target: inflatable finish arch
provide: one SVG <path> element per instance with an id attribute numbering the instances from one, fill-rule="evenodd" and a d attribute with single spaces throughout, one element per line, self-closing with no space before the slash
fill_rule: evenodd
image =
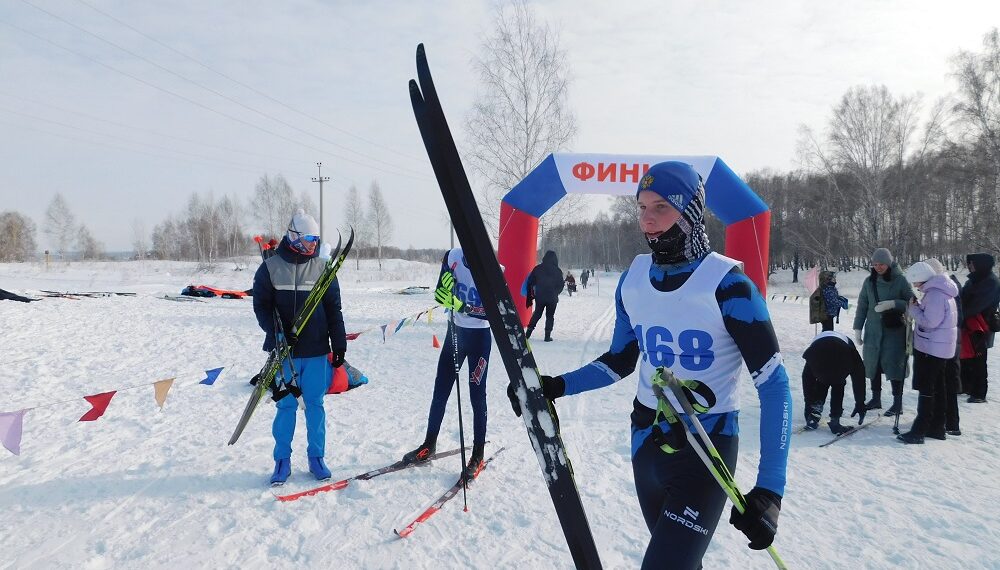
<path id="1" fill-rule="evenodd" d="M 505 277 L 519 309 L 522 322 L 527 324 L 531 311 L 524 306 L 521 285 L 537 262 L 538 219 L 564 196 L 569 193 L 634 196 L 639 181 L 650 165 L 669 160 L 682 161 L 692 165 L 704 180 L 707 206 L 726 226 L 725 255 L 743 262 L 745 272 L 764 295 L 766 288 L 769 248 L 770 214 L 768 206 L 717 156 L 627 155 L 561 153 L 552 153 L 504 196 L 501 205 L 498 259 L 505 268 Z"/>

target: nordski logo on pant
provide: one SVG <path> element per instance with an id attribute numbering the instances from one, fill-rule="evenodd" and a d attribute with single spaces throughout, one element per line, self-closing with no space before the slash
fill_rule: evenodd
<path id="1" fill-rule="evenodd" d="M 678 523 L 697 533 L 707 536 L 708 534 L 708 529 L 701 526 L 668 510 L 664 513 L 669 519 Z M 691 510 L 687 507 L 685 510 L 685 516 Z M 697 512 L 695 512 L 695 516 L 697 516 Z"/>
<path id="2" fill-rule="evenodd" d="M 686 506 L 684 510 L 684 516 L 696 521 L 700 513 Z"/>

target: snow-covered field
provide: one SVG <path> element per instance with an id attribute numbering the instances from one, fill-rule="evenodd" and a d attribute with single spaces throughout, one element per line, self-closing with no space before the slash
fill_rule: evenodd
<path id="1" fill-rule="evenodd" d="M 489 372 L 490 450 L 507 446 L 470 490 L 468 514 L 457 497 L 406 540 L 393 535 L 454 481 L 460 465 L 456 457 L 291 503 L 276 502 L 266 482 L 272 468 L 271 405 L 262 406 L 235 447 L 225 445 L 249 393 L 246 381 L 265 359 L 249 299 L 180 303 L 157 298 L 191 284 L 248 289 L 255 263 L 249 260 L 244 271 L 223 263 L 213 272 L 199 272 L 196 264 L 173 262 L 125 262 L 54 264 L 0 264 L 0 288 L 31 296 L 40 290 L 137 292 L 137 296 L 73 300 L 54 298 L 32 303 L 0 302 L 0 413 L 40 406 L 26 414 L 20 457 L 0 450 L 0 568 L 548 568 L 573 566 L 521 420 L 513 416 L 505 395 L 506 375 L 496 352 Z M 1000 357 L 993 350 L 989 362 L 994 402 L 984 405 L 961 404 L 963 436 L 909 447 L 895 442 L 889 418 L 829 448 L 816 447 L 830 438 L 828 430 L 794 436 L 776 547 L 791 568 L 1000 568 L 1000 456 L 998 452 Z M 432 334 L 443 340 L 446 322 L 438 310 L 434 319 L 405 327 L 383 344 L 381 333 L 368 333 L 349 343 L 348 360 L 368 374 L 370 385 L 328 398 L 327 464 L 339 479 L 394 461 L 422 440 L 438 351 L 431 346 Z M 648 537 L 634 496 L 628 438 L 633 378 L 609 388 L 557 401 L 564 435 L 601 556 L 606 568 L 638 568 Z M 350 260 L 341 279 L 349 333 L 410 316 L 433 305 L 432 295 L 395 295 L 405 286 L 433 284 L 437 265 L 392 261 L 380 272 L 367 260 L 359 272 Z M 542 373 L 559 373 L 582 365 L 606 350 L 613 326 L 614 274 L 599 274 L 599 284 L 559 303 L 553 342 L 533 345 Z M 795 428 L 801 425 L 801 354 L 814 334 L 805 301 L 778 298 L 769 304 L 792 383 Z M 705 568 L 772 568 L 767 554 L 748 550 L 744 536 L 723 521 L 705 559 Z M 753 486 L 758 453 L 756 396 L 748 376 L 743 384 L 742 445 L 736 478 L 745 491 Z M 306 469 L 304 422 L 300 422 L 289 492 L 314 485 Z M 76 421 L 90 408 L 82 396 L 135 386 L 117 393 L 103 418 L 86 424 Z M 851 309 L 837 328 L 848 333 L 863 272 L 840 273 L 840 291 L 851 299 Z M 453 397 L 438 448 L 458 444 L 457 419 Z M 769 293 L 806 295 L 785 271 L 772 277 Z M 177 377 L 162 412 L 153 399 L 152 381 Z M 917 395 L 907 389 L 902 427 L 909 428 Z M 199 385 L 206 369 L 226 367 L 214 386 Z M 472 412 L 465 397 L 467 426 Z"/>

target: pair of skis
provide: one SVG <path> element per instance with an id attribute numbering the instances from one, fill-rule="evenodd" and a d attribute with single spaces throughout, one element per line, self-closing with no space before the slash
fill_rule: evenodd
<path id="1" fill-rule="evenodd" d="M 652 388 L 658 402 L 657 411 L 657 422 L 662 414 L 671 428 L 670 433 L 677 438 L 682 431 L 688 443 L 696 453 L 741 515 L 745 510 L 747 504 L 732 475 L 697 416 L 699 410 L 694 409 L 697 405 L 702 413 L 706 408 L 697 403 L 692 394 L 690 384 L 686 384 L 680 380 L 668 369 L 660 367 L 652 378 Z M 696 433 L 692 433 L 689 427 L 682 419 L 678 411 L 667 397 L 664 388 L 669 390 L 694 427 Z M 784 570 L 788 569 L 773 545 L 767 547 L 767 551 L 778 568 Z M 662 446 L 668 452 L 677 451 L 681 444 L 677 441 Z"/>
<path id="2" fill-rule="evenodd" d="M 527 343 L 522 324 L 480 213 L 434 86 L 424 48 L 421 43 L 416 52 L 417 80 L 409 80 L 409 91 L 414 114 L 437 181 L 484 307 L 500 355 L 523 412 L 522 417 L 575 565 L 579 568 L 601 568 L 601 563 L 576 484 L 572 468 L 559 431 L 555 409 L 544 396 L 536 363 Z"/>
<path id="3" fill-rule="evenodd" d="M 383 475 L 408 469 L 419 464 L 399 461 L 392 464 L 365 472 L 342 480 L 291 494 L 275 495 L 276 500 L 283 502 L 289 502 L 326 492 L 341 490 L 347 488 L 353 481 L 370 480 Z M 456 496 L 466 484 L 461 475 L 457 482 L 426 508 L 401 530 L 394 529 L 394 533 L 401 538 L 407 537 L 413 533 L 418 525 L 426 521 L 437 512 L 441 510 L 445 504 Z M 463 448 L 456 448 L 443 452 L 435 453 L 429 457 L 427 461 L 432 461 L 459 454 Z M 483 462 L 482 466 L 473 476 L 477 477 L 496 456 L 506 448 L 501 447 Z"/>
<path id="4" fill-rule="evenodd" d="M 342 236 L 338 239 L 338 243 L 323 271 L 311 289 L 291 328 L 291 333 L 297 336 L 304 328 L 334 280 L 352 247 L 355 236 L 353 227 L 347 243 L 341 251 Z M 268 391 L 275 378 L 283 366 L 283 362 L 291 356 L 291 348 L 285 343 L 277 343 L 275 348 L 270 352 L 267 360 L 259 375 L 259 380 L 253 390 L 228 444 L 233 445 L 238 440 L 263 397 Z"/>

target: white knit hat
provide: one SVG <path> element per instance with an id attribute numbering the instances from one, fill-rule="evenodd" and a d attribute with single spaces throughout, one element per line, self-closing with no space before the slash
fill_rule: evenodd
<path id="1" fill-rule="evenodd" d="M 943 265 L 938 259 L 934 258 L 929 258 L 923 261 L 928 264 L 935 272 L 937 274 L 943 274 L 946 272 L 946 268 Z"/>
<path id="2" fill-rule="evenodd" d="M 912 264 L 907 270 L 905 275 L 907 280 L 911 283 L 924 283 L 937 274 L 934 270 L 928 263 L 922 261 Z"/>
<path id="3" fill-rule="evenodd" d="M 288 233 L 289 241 L 293 241 L 301 235 L 320 235 L 320 230 L 319 225 L 311 215 L 305 213 L 303 209 L 299 209 L 293 216 L 288 227 Z"/>

